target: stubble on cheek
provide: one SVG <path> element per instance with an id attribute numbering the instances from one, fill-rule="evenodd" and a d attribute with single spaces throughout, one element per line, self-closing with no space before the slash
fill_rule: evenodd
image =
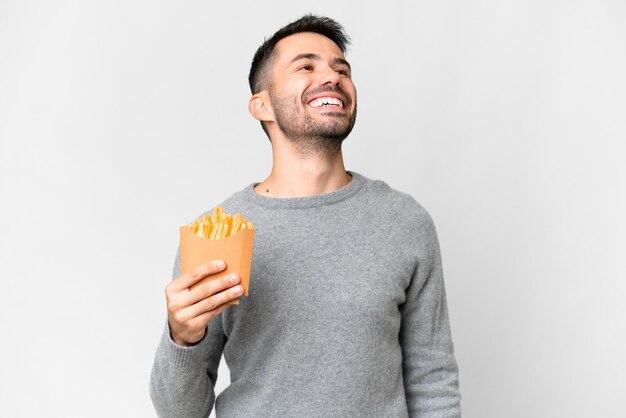
<path id="1" fill-rule="evenodd" d="M 306 95 L 301 98 L 295 97 L 280 97 L 269 91 L 273 105 L 275 118 L 278 126 L 288 139 L 303 155 L 320 154 L 331 156 L 335 154 L 340 150 L 342 141 L 351 131 L 355 115 L 347 122 L 340 119 L 345 114 L 338 112 L 334 114 L 330 111 L 326 114 L 327 120 L 315 120 L 308 110 L 306 102 Z"/>

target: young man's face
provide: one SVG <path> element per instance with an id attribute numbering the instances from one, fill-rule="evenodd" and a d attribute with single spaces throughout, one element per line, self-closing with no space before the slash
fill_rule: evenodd
<path id="1" fill-rule="evenodd" d="M 290 139 L 308 138 L 328 139 L 341 142 L 351 131 L 356 118 L 356 90 L 351 78 L 351 69 L 339 47 L 327 37 L 315 33 L 305 32 L 292 35 L 283 39 L 276 45 L 275 56 L 271 71 L 272 86 L 269 90 L 272 106 L 277 124 Z"/>

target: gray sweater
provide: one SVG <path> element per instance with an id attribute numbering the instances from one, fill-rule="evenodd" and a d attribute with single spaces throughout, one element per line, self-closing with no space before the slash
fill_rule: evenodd
<path id="1" fill-rule="evenodd" d="M 255 243 L 248 297 L 241 297 L 239 305 L 230 307 L 209 323 L 205 337 L 194 347 L 180 347 L 173 342 L 166 327 L 155 358 L 150 387 L 153 403 L 159 415 L 166 417 L 207 417 L 215 404 L 217 417 L 457 417 L 461 415 L 457 368 L 450 331 L 438 241 L 433 223 L 427 212 L 408 195 L 394 190 L 384 183 L 350 172 L 354 179 L 342 189 L 326 194 L 300 198 L 269 198 L 254 193 L 253 184 L 232 196 L 221 205 L 230 213 L 240 212 L 256 226 Z M 230 371 L 231 384 L 215 398 L 214 387 L 222 353 Z M 174 269 L 174 278 L 180 274 L 178 257 Z"/>

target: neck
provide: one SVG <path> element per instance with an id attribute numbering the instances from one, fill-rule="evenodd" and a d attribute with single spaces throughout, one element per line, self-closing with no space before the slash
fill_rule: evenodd
<path id="1" fill-rule="evenodd" d="M 323 153 L 304 154 L 287 142 L 277 143 L 273 142 L 273 164 L 271 172 L 267 179 L 254 188 L 257 193 L 264 196 L 285 198 L 302 197 L 329 193 L 345 186 L 351 181 L 351 177 L 345 170 L 341 149 L 331 155 L 327 155 Z"/>

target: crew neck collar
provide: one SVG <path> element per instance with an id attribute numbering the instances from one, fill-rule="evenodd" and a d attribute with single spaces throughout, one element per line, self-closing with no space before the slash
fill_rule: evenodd
<path id="1" fill-rule="evenodd" d="M 328 205 L 336 203 L 351 197 L 361 188 L 364 183 L 364 177 L 355 172 L 347 171 L 352 176 L 352 180 L 344 186 L 332 192 L 316 195 L 302 197 L 288 198 L 266 197 L 255 192 L 254 189 L 259 183 L 252 183 L 244 189 L 244 194 L 247 200 L 261 206 L 277 209 L 298 209 Z"/>

